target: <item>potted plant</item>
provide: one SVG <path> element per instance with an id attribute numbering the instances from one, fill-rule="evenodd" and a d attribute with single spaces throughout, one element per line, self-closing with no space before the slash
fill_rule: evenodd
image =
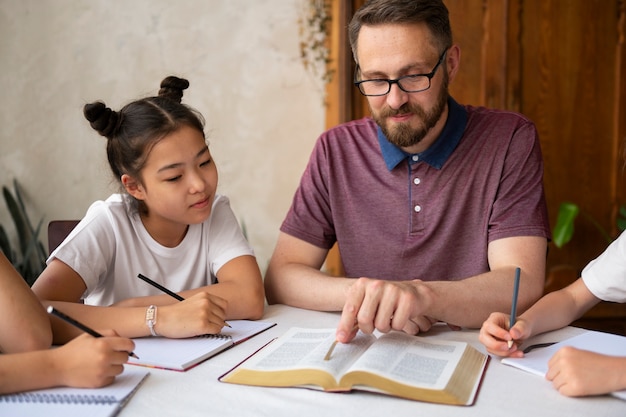
<path id="1" fill-rule="evenodd" d="M 31 286 L 46 266 L 46 259 L 47 255 L 43 245 L 38 237 L 43 223 L 43 218 L 39 221 L 36 227 L 33 226 L 26 211 L 18 183 L 15 179 L 13 183 L 15 196 L 11 192 L 6 186 L 3 186 L 3 194 L 5 202 L 14 224 L 17 235 L 18 247 L 14 248 L 5 228 L 0 223 L 0 249 L 26 281 Z"/>

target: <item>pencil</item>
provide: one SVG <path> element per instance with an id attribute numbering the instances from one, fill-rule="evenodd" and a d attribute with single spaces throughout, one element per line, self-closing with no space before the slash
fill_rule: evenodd
<path id="1" fill-rule="evenodd" d="M 94 337 L 98 338 L 103 337 L 103 335 L 83 324 L 74 319 L 59 311 L 52 306 L 47 306 L 47 312 L 61 319 Z M 134 352 L 130 352 L 129 356 L 139 359 L 139 358 Z"/>
<path id="2" fill-rule="evenodd" d="M 186 299 L 185 298 L 179 295 L 163 286 L 140 273 L 137 277 L 141 279 L 145 282 L 151 285 L 169 295 L 179 301 L 183 301 Z M 226 321 L 225 324 L 227 327 L 231 327 Z"/>
<path id="3" fill-rule="evenodd" d="M 324 357 L 324 361 L 329 361 L 335 348 L 338 343 L 338 339 L 337 341 L 336 338 L 329 348 L 325 356 Z M 358 323 L 355 323 L 352 329 L 353 332 L 356 329 L 358 329 Z"/>
<path id="4" fill-rule="evenodd" d="M 144 281 L 174 298 L 178 300 L 179 301 L 183 301 L 186 299 L 185 298 L 177 294 L 156 282 L 145 276 L 141 274 L 138 274 L 138 278 L 142 279 Z"/>
<path id="5" fill-rule="evenodd" d="M 513 292 L 511 308 L 511 313 L 510 317 L 509 330 L 515 325 L 516 319 L 516 314 L 518 295 L 519 290 L 520 274 L 521 270 L 518 266 L 515 271 L 515 278 Z M 511 348 L 513 344 L 513 340 L 509 340 L 507 343 L 509 348 Z"/>

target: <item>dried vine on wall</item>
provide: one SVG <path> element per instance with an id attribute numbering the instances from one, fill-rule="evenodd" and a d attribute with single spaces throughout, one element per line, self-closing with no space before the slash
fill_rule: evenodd
<path id="1" fill-rule="evenodd" d="M 301 15 L 298 20 L 300 43 L 299 42 L 301 60 L 306 70 L 310 72 L 314 77 L 320 79 L 324 85 L 330 82 L 333 76 L 333 72 L 329 65 L 331 63 L 330 52 L 328 41 L 330 35 L 331 23 L 331 0 L 304 0 Z"/>

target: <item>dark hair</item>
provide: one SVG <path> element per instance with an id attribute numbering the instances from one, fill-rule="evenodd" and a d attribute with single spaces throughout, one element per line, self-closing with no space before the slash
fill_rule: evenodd
<path id="1" fill-rule="evenodd" d="M 448 10 L 442 0 L 369 0 L 360 8 L 355 13 L 348 27 L 348 33 L 354 59 L 358 64 L 357 49 L 357 41 L 360 30 L 363 25 L 372 26 L 386 24 L 426 23 L 442 52 L 452 46 L 452 34 Z"/>
<path id="2" fill-rule="evenodd" d="M 84 105 L 84 116 L 90 123 L 91 127 L 101 135 L 107 138 L 107 155 L 110 167 L 117 180 L 121 183 L 121 175 L 126 174 L 141 182 L 140 173 L 150 151 L 155 144 L 163 138 L 184 126 L 188 126 L 197 130 L 204 136 L 204 120 L 201 114 L 192 108 L 181 103 L 183 91 L 189 87 L 189 81 L 169 75 L 161 82 L 158 96 L 144 98 L 136 100 L 126 105 L 117 113 L 100 101 Z M 139 209 L 146 209 L 139 203 Z"/>

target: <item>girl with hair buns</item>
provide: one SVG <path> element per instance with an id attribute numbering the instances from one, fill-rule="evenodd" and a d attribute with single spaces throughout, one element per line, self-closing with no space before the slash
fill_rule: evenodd
<path id="1" fill-rule="evenodd" d="M 198 112 L 181 103 L 183 92 L 189 85 L 187 80 L 171 76 L 163 79 L 158 96 L 134 100 L 116 113 L 100 101 L 84 105 L 84 115 L 94 129 L 107 140 L 107 155 L 112 172 L 120 184 L 120 192 L 103 201 L 94 202 L 76 228 L 50 256 L 47 267 L 32 287 L 37 296 L 93 328 L 113 328 L 120 336 L 131 337 L 158 335 L 173 338 L 181 338 L 204 334 L 218 333 L 228 319 L 259 319 L 263 313 L 265 299 L 261 275 L 254 253 L 244 236 L 225 196 L 216 194 L 218 173 L 204 136 L 204 120 Z M 77 330 L 53 318 L 54 342 L 62 343 L 76 336 Z M 141 273 L 184 298 L 182 303 L 136 277 Z"/>

